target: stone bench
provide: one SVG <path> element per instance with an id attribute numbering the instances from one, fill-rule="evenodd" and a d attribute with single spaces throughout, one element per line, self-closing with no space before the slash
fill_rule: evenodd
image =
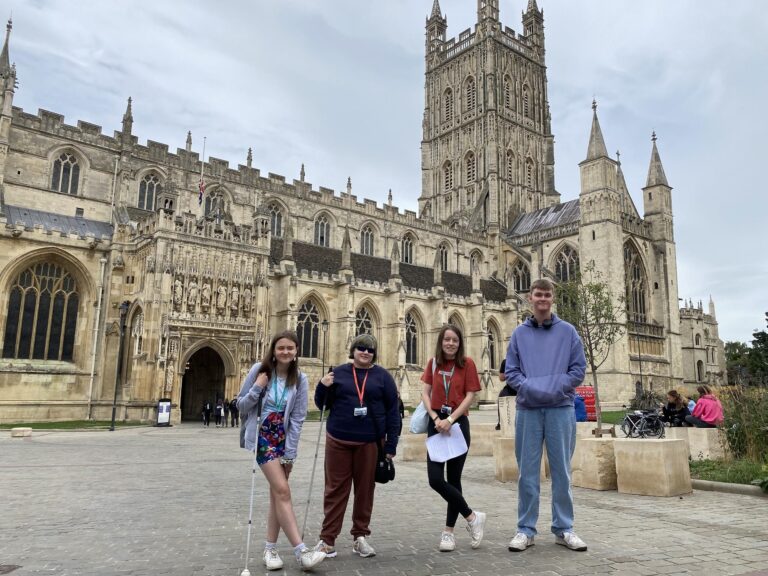
<path id="1" fill-rule="evenodd" d="M 624 493 L 653 496 L 674 496 L 691 493 L 692 489 L 688 457 L 688 449 L 683 439 L 640 439 L 618 438 L 613 440 L 618 492 Z"/>
<path id="2" fill-rule="evenodd" d="M 684 440 L 688 449 L 688 455 L 691 460 L 728 460 L 731 456 L 726 441 L 724 430 L 717 428 L 670 427 L 665 429 L 665 437 Z"/>
<path id="3" fill-rule="evenodd" d="M 617 490 L 617 475 L 613 443 L 615 439 L 611 437 L 596 438 L 592 437 L 589 431 L 590 436 L 577 435 L 576 448 L 572 460 L 572 482 L 573 486 L 598 490 Z M 594 428 L 594 423 L 590 423 L 590 430 Z"/>
<path id="4" fill-rule="evenodd" d="M 495 439 L 501 437 L 501 432 L 495 429 L 495 423 L 484 423 L 470 422 L 470 433 L 471 439 L 469 451 L 469 455 L 480 456 L 493 456 L 494 452 L 494 443 Z"/>
<path id="5" fill-rule="evenodd" d="M 493 453 L 495 464 L 495 479 L 501 482 L 509 482 L 516 481 L 519 476 L 519 471 L 515 454 L 515 442 L 514 438 L 509 438 L 497 437 L 493 443 Z M 540 479 L 545 480 L 549 475 L 549 466 L 546 454 L 545 450 L 542 458 Z"/>
<path id="6" fill-rule="evenodd" d="M 419 461 L 426 462 L 427 453 L 426 444 L 427 434 L 405 434 L 399 438 L 398 447 L 398 453 L 403 461 Z"/>
<path id="7" fill-rule="evenodd" d="M 17 438 L 32 437 L 32 427 L 16 427 L 11 429 L 11 438 Z"/>

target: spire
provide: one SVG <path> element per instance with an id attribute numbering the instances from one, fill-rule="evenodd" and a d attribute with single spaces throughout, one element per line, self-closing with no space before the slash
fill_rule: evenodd
<path id="1" fill-rule="evenodd" d="M 0 53 L 0 76 L 5 77 L 7 76 L 11 69 L 9 55 L 9 39 L 12 28 L 12 19 L 9 18 L 6 29 L 6 35 L 4 44 L 2 50 Z"/>
<path id="2" fill-rule="evenodd" d="M 528 0 L 528 3 L 526 12 L 536 11 L 537 12 L 539 11 L 536 0 Z"/>
<path id="3" fill-rule="evenodd" d="M 430 19 L 435 17 L 440 18 L 442 17 L 441 9 L 439 4 L 439 0 L 434 0 L 432 9 L 430 17 Z"/>
<path id="4" fill-rule="evenodd" d="M 187 152 L 191 152 L 192 146 L 192 138 L 191 131 L 188 131 L 188 133 L 186 139 L 186 150 Z"/>
<path id="5" fill-rule="evenodd" d="M 619 191 L 624 191 L 628 192 L 628 190 L 622 168 L 621 169 L 620 151 L 618 150 L 616 151 L 617 165 L 617 183 Z"/>
<path id="6" fill-rule="evenodd" d="M 594 98 L 592 104 L 593 114 L 593 118 L 589 143 L 586 161 L 608 156 L 606 147 L 600 126 L 596 111 L 597 109 L 597 104 Z"/>
<path id="7" fill-rule="evenodd" d="M 392 191 L 390 187 L 388 194 L 388 204 L 391 208 L 393 200 Z"/>
<path id="8" fill-rule="evenodd" d="M 669 186 L 658 151 L 656 143 L 657 138 L 655 131 L 652 134 L 652 141 L 653 143 L 651 159 L 648 172 L 646 187 L 660 185 Z"/>
<path id="9" fill-rule="evenodd" d="M 133 118 L 132 113 L 132 99 L 133 98 L 129 97 L 127 103 L 127 107 L 122 119 L 123 130 L 122 132 L 124 137 L 131 135 L 132 131 Z"/>
<path id="10" fill-rule="evenodd" d="M 252 159 L 253 161 L 252 149 L 250 146 L 248 149 L 246 163 L 247 161 L 247 166 L 248 168 L 252 168 Z"/>
<path id="11" fill-rule="evenodd" d="M 346 185 L 346 193 L 350 196 L 352 192 L 352 188 L 351 177 L 348 177 L 348 179 Z"/>
<path id="12" fill-rule="evenodd" d="M 305 181 L 305 168 L 304 163 L 301 164 L 300 175 L 300 181 L 303 182 Z"/>

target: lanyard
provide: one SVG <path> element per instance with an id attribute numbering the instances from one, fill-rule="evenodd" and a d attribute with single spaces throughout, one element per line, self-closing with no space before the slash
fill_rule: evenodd
<path id="1" fill-rule="evenodd" d="M 448 405 L 448 400 L 452 377 L 453 377 L 455 369 L 455 363 L 448 375 L 448 379 L 446 382 L 446 374 L 444 370 L 439 370 L 442 377 L 445 394 L 445 404 Z"/>
<path id="2" fill-rule="evenodd" d="M 359 385 L 356 369 L 353 365 L 353 375 L 354 381 L 358 396 L 361 408 L 364 404 L 363 401 L 367 379 L 369 374 L 369 370 L 366 370 L 365 376 L 362 385 L 362 389 Z"/>
<path id="3" fill-rule="evenodd" d="M 282 393 L 279 402 L 277 396 L 277 389 L 278 391 L 276 373 L 274 373 L 272 379 L 272 385 L 273 401 L 275 404 L 277 411 L 280 412 L 284 409 L 285 405 L 285 399 L 287 391 L 287 385 L 284 384 Z"/>

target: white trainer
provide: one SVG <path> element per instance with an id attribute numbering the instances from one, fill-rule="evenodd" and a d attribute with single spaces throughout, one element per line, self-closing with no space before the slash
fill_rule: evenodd
<path id="1" fill-rule="evenodd" d="M 518 532 L 512 539 L 509 543 L 508 547 L 509 551 L 518 552 L 524 551 L 529 547 L 534 545 L 534 536 L 529 536 L 522 532 Z"/>
<path id="2" fill-rule="evenodd" d="M 297 557 L 298 563 L 302 570 L 310 570 L 319 564 L 326 558 L 326 554 L 323 552 L 304 547 Z"/>
<path id="3" fill-rule="evenodd" d="M 441 538 L 439 546 L 439 551 L 444 552 L 454 551 L 456 546 L 454 533 L 450 532 L 445 532 L 445 531 L 441 533 Z"/>
<path id="4" fill-rule="evenodd" d="M 587 551 L 587 546 L 585 542 L 573 532 L 565 532 L 560 536 L 556 536 L 556 542 L 557 544 L 565 546 L 570 549 L 576 551 Z"/>
<path id="5" fill-rule="evenodd" d="M 475 511 L 475 519 L 467 524 L 467 529 L 471 536 L 471 546 L 474 550 L 479 547 L 484 535 L 484 527 L 486 520 L 486 513 Z"/>
<path id="6" fill-rule="evenodd" d="M 263 557 L 264 564 L 267 570 L 278 570 L 283 568 L 284 564 L 283 560 L 279 556 L 277 549 L 273 548 L 265 548 L 264 552 Z"/>
<path id="7" fill-rule="evenodd" d="M 371 557 L 376 555 L 375 549 L 367 542 L 363 536 L 358 536 L 355 541 L 353 548 L 353 552 L 359 555 L 364 558 Z"/>

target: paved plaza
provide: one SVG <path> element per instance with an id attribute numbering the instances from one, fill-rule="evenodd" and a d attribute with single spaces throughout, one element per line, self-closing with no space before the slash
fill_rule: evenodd
<path id="1" fill-rule="evenodd" d="M 238 430 L 186 424 L 174 427 L 78 432 L 35 432 L 31 439 L 11 439 L 9 431 L 1 431 L 0 447 L 0 574 L 16 565 L 13 575 L 238 576 L 243 566 L 252 459 L 238 447 Z M 537 545 L 522 553 L 509 553 L 507 543 L 516 530 L 516 484 L 502 484 L 494 480 L 493 458 L 470 455 L 464 477 L 464 491 L 471 506 L 489 514 L 481 548 L 472 551 L 462 519 L 457 526 L 457 551 L 443 554 L 436 550 L 444 518 L 444 503 L 428 487 L 424 462 L 397 462 L 397 481 L 377 488 L 371 540 L 378 554 L 366 560 L 352 555 L 349 517 L 337 542 L 338 558 L 326 560 L 315 572 L 334 576 L 393 575 L 476 575 L 481 576 L 618 574 L 622 575 L 693 574 L 701 576 L 757 573 L 768 568 L 768 498 L 698 491 L 684 498 L 652 498 L 574 488 L 577 531 L 590 547 L 582 554 L 555 545 L 549 530 L 549 485 L 544 483 Z M 294 499 L 301 526 L 319 425 L 307 422 L 292 482 Z M 257 475 L 254 534 L 250 567 L 252 574 L 265 574 L 261 561 L 264 532 L 265 480 Z M 305 542 L 315 544 L 321 520 L 323 453 L 321 448 Z M 284 559 L 291 560 L 290 547 L 281 534 L 280 548 Z M 271 574 L 301 573 L 293 562 L 286 562 L 286 569 Z"/>

